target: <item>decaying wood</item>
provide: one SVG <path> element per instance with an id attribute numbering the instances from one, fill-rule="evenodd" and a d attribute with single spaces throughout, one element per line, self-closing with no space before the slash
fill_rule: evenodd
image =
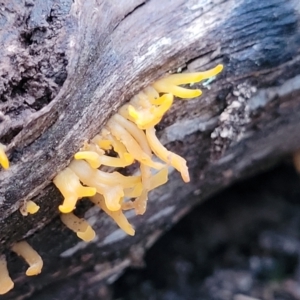
<path id="1" fill-rule="evenodd" d="M 84 294 L 88 289 L 95 298 L 100 282 L 112 281 L 126 266 L 142 264 L 143 253 L 162 233 L 191 209 L 194 205 L 238 179 L 257 173 L 300 147 L 300 5 L 298 0 L 220 0 L 212 1 L 196 0 L 152 1 L 132 0 L 128 1 L 66 0 L 2 1 L 0 40 L 3 45 L 1 56 L 1 108 L 0 141 L 8 145 L 8 152 L 12 165 L 9 171 L 0 171 L 0 230 L 1 251 L 7 253 L 9 270 L 16 284 L 16 288 L 2 299 L 24 299 L 52 283 L 50 298 L 64 291 L 64 298 Z M 190 184 L 184 184 L 178 174 L 172 173 L 168 184 L 152 192 L 145 216 L 128 215 L 136 230 L 136 237 L 126 236 L 106 215 L 84 202 L 78 209 L 92 224 L 97 233 L 97 239 L 89 244 L 82 243 L 60 223 L 57 208 L 63 198 L 51 182 L 54 176 L 67 165 L 75 152 L 99 131 L 108 118 L 137 92 L 170 70 L 204 70 L 223 62 L 226 70 L 214 81 L 203 88 L 203 97 L 188 102 L 178 100 L 158 128 L 158 134 L 166 146 L 187 159 L 192 179 Z M 44 259 L 44 273 L 34 278 L 26 278 L 24 274 L 25 264 L 8 251 L 11 244 L 25 237 Z M 17 211 L 24 201 L 32 199 L 42 207 L 35 216 L 24 217 Z M 72 276 L 68 282 L 61 281 Z"/>

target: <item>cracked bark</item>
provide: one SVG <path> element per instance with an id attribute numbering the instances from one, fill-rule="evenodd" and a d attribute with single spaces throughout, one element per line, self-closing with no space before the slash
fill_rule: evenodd
<path id="1" fill-rule="evenodd" d="M 16 287 L 2 299 L 25 299 L 44 289 L 43 299 L 50 299 L 63 293 L 65 299 L 98 296 L 100 283 L 113 280 L 127 266 L 141 264 L 144 251 L 166 230 L 196 204 L 233 182 L 261 171 L 300 147 L 299 131 L 300 127 L 300 4 L 295 0 L 184 1 L 177 0 L 170 3 L 155 0 L 147 1 L 75 1 L 50 0 L 46 1 L 2 1 L 4 26 L 0 36 L 4 46 L 1 56 L 1 67 L 8 75 L 2 77 L 2 111 L 0 129 L 0 140 L 8 145 L 8 152 L 12 165 L 8 172 L 0 171 L 0 192 L 1 252 L 7 253 L 9 270 Z M 169 183 L 151 194 L 148 210 L 144 216 L 129 216 L 136 229 L 136 237 L 125 236 L 103 213 L 84 202 L 78 210 L 94 223 L 98 238 L 90 244 L 82 243 L 59 222 L 57 207 L 63 198 L 51 182 L 54 176 L 68 164 L 73 155 L 82 145 L 84 141 L 94 136 L 113 113 L 137 92 L 171 69 L 204 70 L 217 64 L 222 62 L 226 68 L 209 89 L 205 87 L 202 98 L 186 102 L 178 100 L 158 128 L 161 139 L 167 147 L 187 159 L 192 179 L 190 184 L 183 184 L 178 174 L 171 174 Z M 25 237 L 44 259 L 44 271 L 36 278 L 25 278 L 25 264 L 9 251 L 11 244 Z M 63 56 L 65 60 L 44 77 L 39 74 L 26 73 L 30 68 L 41 70 L 43 59 L 38 57 L 50 47 L 54 62 Z M 42 207 L 35 216 L 22 217 L 18 210 L 23 201 L 32 199 Z M 43 94 L 37 96 L 36 82 L 42 82 Z M 4 37 L 10 27 L 15 28 L 7 42 Z M 53 63 L 48 55 L 45 63 Z M 14 23 L 18 14 L 24 16 Z M 19 85 L 12 83 L 19 80 Z"/>

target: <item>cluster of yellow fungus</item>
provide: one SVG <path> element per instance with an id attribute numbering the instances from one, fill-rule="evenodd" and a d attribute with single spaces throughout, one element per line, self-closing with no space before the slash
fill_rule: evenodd
<path id="1" fill-rule="evenodd" d="M 20 242 L 16 243 L 12 246 L 11 250 L 24 259 L 28 263 L 29 267 L 26 272 L 26 276 L 32 276 L 37 275 L 41 272 L 43 265 L 43 261 L 39 254 L 25 241 Z M 9 275 L 6 259 L 4 255 L 0 255 L 0 295 L 4 294 L 11 290 L 14 286 L 13 282 Z"/>
<path id="2" fill-rule="evenodd" d="M 190 181 L 186 160 L 176 154 L 169 151 L 160 143 L 155 133 L 155 127 L 170 108 L 173 102 L 174 96 L 185 99 L 199 97 L 202 91 L 189 89 L 179 86 L 185 84 L 190 84 L 214 77 L 223 70 L 223 66 L 219 65 L 214 68 L 205 72 L 176 74 L 170 75 L 157 81 L 132 98 L 129 102 L 120 108 L 116 114 L 111 117 L 103 129 L 75 155 L 70 165 L 56 176 L 53 181 L 64 197 L 63 203 L 59 206 L 62 222 L 73 231 L 77 233 L 78 237 L 86 241 L 92 240 L 95 234 L 92 228 L 85 220 L 77 218 L 72 212 L 75 208 L 77 201 L 86 196 L 115 221 L 120 228 L 130 235 L 134 235 L 135 231 L 122 211 L 134 209 L 136 214 L 145 214 L 149 192 L 168 181 L 168 166 L 172 166 L 180 172 L 184 182 Z M 117 168 L 125 168 L 135 162 L 139 162 L 139 171 L 137 176 L 125 176 L 115 170 L 110 172 L 101 170 L 102 166 Z"/>
<path id="3" fill-rule="evenodd" d="M 178 86 L 185 84 L 190 84 L 214 77 L 223 70 L 223 66 L 219 65 L 214 68 L 204 72 L 176 74 L 170 75 L 157 81 L 132 98 L 128 103 L 121 107 L 117 113 L 113 115 L 101 131 L 75 155 L 69 166 L 58 174 L 53 181 L 64 197 L 64 202 L 58 207 L 61 214 L 61 221 L 81 239 L 88 242 L 94 239 L 95 233 L 86 220 L 79 218 L 72 213 L 78 201 L 84 197 L 89 197 L 90 201 L 99 207 L 116 222 L 120 228 L 130 235 L 134 235 L 135 231 L 123 212 L 133 208 L 136 214 L 144 214 L 146 210 L 148 195 L 150 191 L 168 182 L 168 167 L 172 166 L 179 171 L 184 182 L 190 181 L 186 160 L 176 154 L 169 151 L 160 143 L 155 133 L 155 127 L 172 105 L 174 97 L 186 99 L 201 96 L 201 90 L 193 90 Z M 27 276 L 37 275 L 41 272 L 43 265 L 43 260 L 35 250 L 24 240 L 13 245 L 11 250 L 23 258 L 28 263 L 29 267 L 26 272 Z M 0 295 L 4 294 L 13 288 L 14 284 L 9 275 L 5 255 L 0 256 Z M 36 213 L 40 207 L 29 199 L 20 208 L 21 214 L 25 216 Z M 140 163 L 138 175 L 130 176 L 125 176 L 114 169 L 126 168 L 136 162 Z M 9 169 L 9 161 L 5 152 L 6 147 L 0 143 L 0 165 L 5 169 Z M 110 172 L 103 170 L 102 165 L 110 168 Z"/>

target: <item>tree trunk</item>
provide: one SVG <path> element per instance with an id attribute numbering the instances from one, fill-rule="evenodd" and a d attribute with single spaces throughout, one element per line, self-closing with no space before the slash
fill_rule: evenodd
<path id="1" fill-rule="evenodd" d="M 16 286 L 2 299 L 25 299 L 54 282 L 51 289 L 46 289 L 42 299 L 52 299 L 62 293 L 65 299 L 95 298 L 99 293 L 99 282 L 112 282 L 128 265 L 142 265 L 144 251 L 154 243 L 157 238 L 198 203 L 237 180 L 256 173 L 276 163 L 280 158 L 297 150 L 300 146 L 300 5 L 298 0 L 219 0 L 213 1 L 195 0 L 151 1 L 133 0 L 126 1 L 68 0 L 51 0 L 21 1 L 1 1 L 0 23 L 1 27 L 0 79 L 1 103 L 0 142 L 6 144 L 11 166 L 10 170 L 0 172 L 0 188 L 1 252 L 7 255 L 9 272 Z M 204 70 L 219 64 L 224 64 L 224 71 L 215 81 L 203 87 L 203 95 L 198 99 L 187 101 L 176 100 L 172 108 L 157 128 L 160 139 L 167 148 L 187 159 L 192 183 L 184 184 L 178 174 L 172 173 L 168 183 L 151 193 L 146 214 L 142 216 L 128 215 L 136 230 L 135 237 L 127 236 L 102 212 L 83 201 L 78 210 L 92 223 L 97 235 L 94 241 L 87 244 L 81 241 L 60 222 L 58 208 L 63 198 L 52 182 L 54 176 L 67 166 L 76 151 L 88 140 L 97 134 L 110 116 L 136 93 L 169 71 L 184 70 Z M 25 263 L 9 251 L 12 244 L 25 238 L 44 259 L 43 273 L 33 278 L 25 276 Z M 36 215 L 24 217 L 20 214 L 19 207 L 30 198 L 42 207 Z"/>

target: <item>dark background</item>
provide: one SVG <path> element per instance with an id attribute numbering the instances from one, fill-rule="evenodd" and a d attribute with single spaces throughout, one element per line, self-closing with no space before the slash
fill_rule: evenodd
<path id="1" fill-rule="evenodd" d="M 145 268 L 128 270 L 110 287 L 102 287 L 103 299 L 153 299 L 169 300 L 200 299 L 223 300 L 227 299 L 242 300 L 249 300 L 242 295 L 248 295 L 259 299 L 282 300 L 300 299 L 300 286 L 299 282 L 300 272 L 299 260 L 300 248 L 300 179 L 290 162 L 285 162 L 271 170 L 245 181 L 238 183 L 198 206 L 157 242 L 148 252 L 145 258 Z"/>

